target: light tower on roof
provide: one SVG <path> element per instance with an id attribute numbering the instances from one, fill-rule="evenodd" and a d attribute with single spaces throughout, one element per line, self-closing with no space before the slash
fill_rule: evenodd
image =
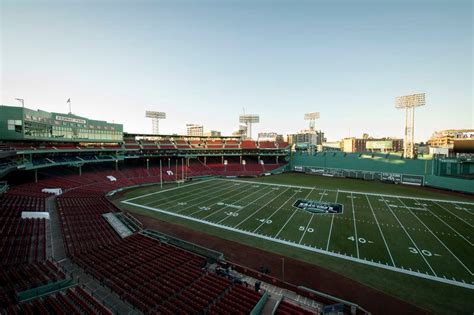
<path id="1" fill-rule="evenodd" d="M 310 121 L 309 122 L 309 130 L 312 132 L 316 131 L 315 130 L 315 121 L 320 118 L 320 113 L 318 112 L 314 112 L 310 113 L 306 113 L 304 116 L 304 120 Z"/>
<path id="2" fill-rule="evenodd" d="M 247 131 L 247 138 L 252 139 L 252 124 L 261 122 L 259 120 L 259 115 L 251 114 L 245 114 L 239 116 L 239 122 L 246 125 Z"/>
<path id="3" fill-rule="evenodd" d="M 152 133 L 156 135 L 160 134 L 159 133 L 159 120 L 164 119 L 166 119 L 166 113 L 162 112 L 152 111 L 146 111 L 146 118 L 151 118 L 152 120 Z"/>
<path id="4" fill-rule="evenodd" d="M 395 103 L 395 107 L 398 109 L 405 109 L 405 129 L 404 150 L 404 154 L 405 158 L 410 158 L 410 159 L 414 157 L 414 123 L 415 107 L 424 106 L 425 104 L 425 93 L 421 93 L 419 94 L 415 94 L 397 97 L 396 96 Z"/>

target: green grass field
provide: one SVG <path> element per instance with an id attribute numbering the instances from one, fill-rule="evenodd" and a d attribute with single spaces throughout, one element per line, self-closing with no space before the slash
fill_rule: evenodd
<path id="1" fill-rule="evenodd" d="M 331 269 L 392 294 L 393 288 L 410 286 L 414 289 L 422 283 L 440 287 L 440 292 L 429 292 L 416 296 L 406 296 L 399 292 L 394 295 L 431 310 L 442 301 L 429 301 L 441 292 L 459 292 L 457 298 L 472 296 L 474 285 L 473 269 L 474 264 L 473 245 L 474 203 L 442 200 L 452 197 L 410 187 L 369 182 L 326 178 L 296 174 L 265 177 L 249 181 L 218 179 L 191 183 L 162 190 L 151 188 L 132 191 L 121 198 L 119 205 L 130 210 L 162 218 L 232 239 L 244 239 L 247 244 L 258 243 L 257 247 L 275 248 L 278 243 L 287 255 L 322 265 L 331 260 Z M 294 207 L 295 202 L 301 199 L 341 204 L 344 212 L 337 214 L 316 214 Z M 374 270 L 373 275 L 365 275 L 352 271 L 343 271 L 348 266 L 358 266 L 351 269 Z M 460 300 L 465 303 L 458 306 L 461 312 L 472 306 L 472 302 Z M 397 281 L 387 288 L 386 280 L 391 278 Z"/>

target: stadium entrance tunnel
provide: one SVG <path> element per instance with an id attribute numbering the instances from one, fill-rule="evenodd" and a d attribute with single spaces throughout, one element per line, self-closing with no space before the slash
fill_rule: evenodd
<path id="1" fill-rule="evenodd" d="M 343 212 L 343 205 L 338 203 L 334 203 L 324 202 L 314 200 L 306 199 L 299 199 L 292 205 L 299 209 L 307 211 L 311 213 L 318 214 L 339 214 Z"/>

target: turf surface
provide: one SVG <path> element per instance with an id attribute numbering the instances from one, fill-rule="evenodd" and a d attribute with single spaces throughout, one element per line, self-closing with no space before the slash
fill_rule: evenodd
<path id="1" fill-rule="evenodd" d="M 201 226 L 212 223 L 212 228 L 223 229 L 218 234 L 244 233 L 248 236 L 265 239 L 263 243 L 273 247 L 275 241 L 283 244 L 282 248 L 294 248 L 294 253 L 304 250 L 303 260 L 315 255 L 327 255 L 322 260 L 332 260 L 331 269 L 339 269 L 337 265 L 360 264 L 367 268 L 377 268 L 375 274 L 385 273 L 379 269 L 388 268 L 401 274 L 397 277 L 409 282 L 420 283 L 414 278 L 425 277 L 431 281 L 447 283 L 441 285 L 455 288 L 464 294 L 472 291 L 473 278 L 472 273 L 473 259 L 472 250 L 474 207 L 471 203 L 448 202 L 366 194 L 331 189 L 348 189 L 356 191 L 375 190 L 376 193 L 391 194 L 445 199 L 450 196 L 439 195 L 434 192 L 393 185 L 364 186 L 365 182 L 357 181 L 357 188 L 352 181 L 336 181 L 324 178 L 325 183 L 321 183 L 319 177 L 291 174 L 262 178 L 266 183 L 247 182 L 227 180 L 213 180 L 160 192 L 153 188 L 132 191 L 123 198 L 127 203 L 122 205 L 133 211 L 168 217 L 173 216 L 182 223 Z M 343 214 L 315 214 L 292 207 L 296 199 L 306 199 L 318 201 L 338 202 L 344 206 Z M 356 275 L 356 279 L 390 291 L 368 275 Z M 297 188 L 284 185 L 278 186 L 266 184 L 274 182 L 312 187 Z M 416 300 L 423 304 L 429 297 L 424 296 Z M 167 212 L 155 212 L 159 209 Z M 412 298 L 404 298 L 413 302 Z"/>

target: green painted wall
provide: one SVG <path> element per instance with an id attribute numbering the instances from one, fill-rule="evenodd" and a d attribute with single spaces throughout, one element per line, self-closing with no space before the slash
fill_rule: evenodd
<path id="1" fill-rule="evenodd" d="M 432 174 L 433 160 L 409 160 L 391 156 L 385 159 L 385 155 L 375 154 L 373 158 L 371 154 L 361 154 L 355 153 L 347 154 L 339 152 L 321 152 L 314 155 L 309 155 L 306 153 L 293 153 L 291 161 L 291 166 L 315 166 L 329 168 L 336 168 L 354 170 L 377 172 L 384 172 L 405 174 L 424 175 Z"/>
<path id="2" fill-rule="evenodd" d="M 98 120 L 94 120 L 72 114 L 54 113 L 13 106 L 0 105 L 0 140 L 15 140 L 22 141 L 26 140 L 39 141 L 78 142 L 119 142 L 123 141 L 123 125 Z"/>

